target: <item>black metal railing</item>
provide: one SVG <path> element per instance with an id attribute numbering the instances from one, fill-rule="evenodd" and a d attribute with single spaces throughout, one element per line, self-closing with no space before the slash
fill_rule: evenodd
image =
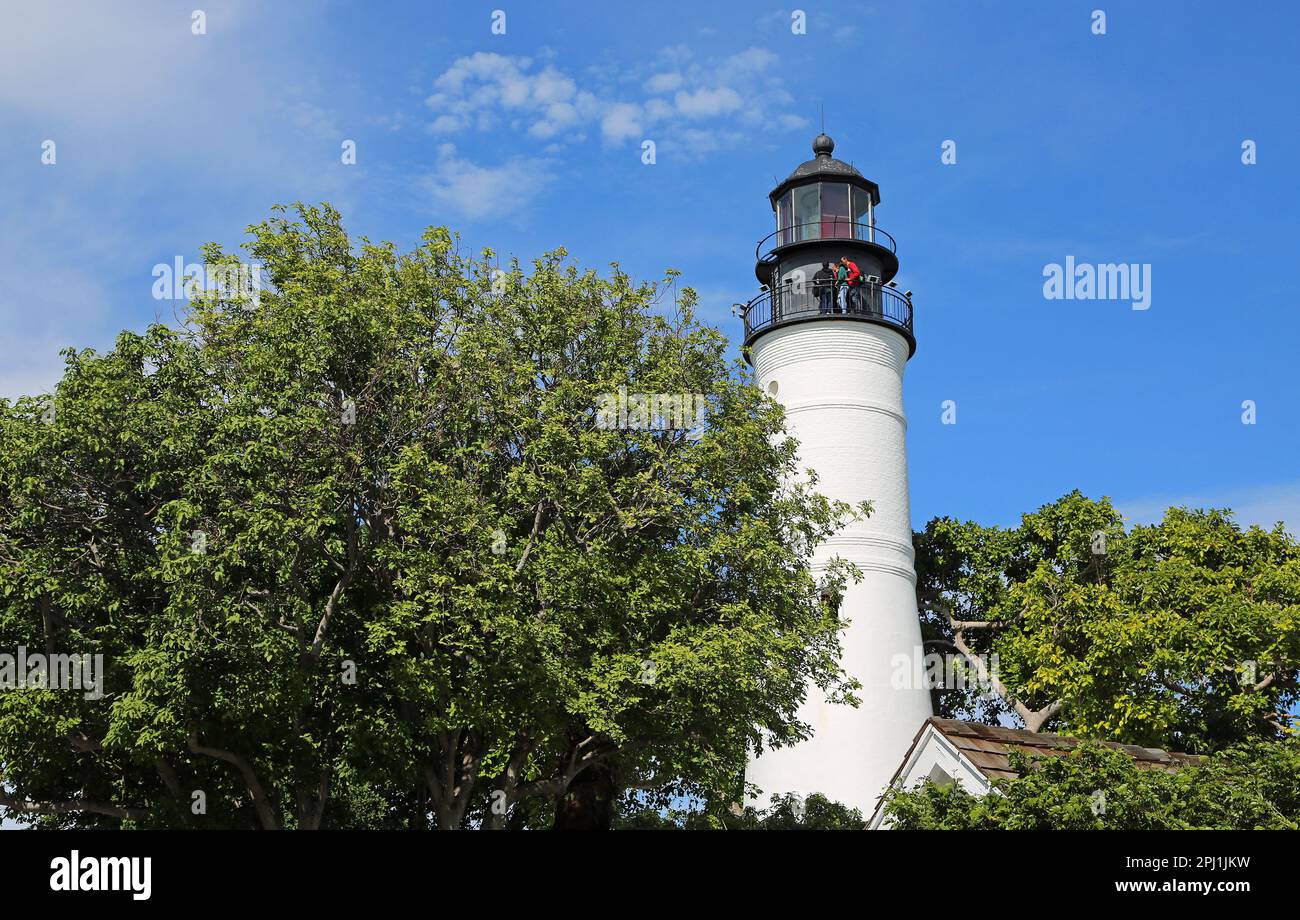
<path id="1" fill-rule="evenodd" d="M 896 242 L 891 235 L 877 227 L 867 224 L 852 221 L 847 218 L 829 217 L 819 220 L 797 224 L 777 230 L 760 241 L 756 248 L 756 261 L 765 261 L 776 249 L 796 243 L 816 241 L 849 239 L 869 242 L 887 249 L 892 253 L 897 254 Z"/>
<path id="2" fill-rule="evenodd" d="M 788 280 L 775 288 L 766 290 L 745 305 L 743 313 L 746 344 L 757 333 L 772 327 L 820 317 L 844 316 L 868 320 L 897 327 L 905 333 L 913 352 L 915 348 L 911 299 L 889 284 L 866 282 L 858 286 L 838 285 L 819 285 L 808 282 L 798 283 Z"/>

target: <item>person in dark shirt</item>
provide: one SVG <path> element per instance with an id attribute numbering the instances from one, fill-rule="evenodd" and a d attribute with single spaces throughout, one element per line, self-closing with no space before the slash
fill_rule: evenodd
<path id="1" fill-rule="evenodd" d="M 821 269 L 813 275 L 813 291 L 819 303 L 819 312 L 823 314 L 832 313 L 834 309 L 835 287 L 835 273 L 831 270 L 831 262 L 823 262 Z"/>

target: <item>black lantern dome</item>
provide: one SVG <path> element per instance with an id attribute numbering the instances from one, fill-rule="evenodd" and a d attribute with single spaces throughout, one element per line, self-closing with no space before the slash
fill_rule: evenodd
<path id="1" fill-rule="evenodd" d="M 835 143 L 831 137 L 823 133 L 813 140 L 812 147 L 814 158 L 804 162 L 794 169 L 787 178 L 768 195 L 774 207 L 781 196 L 791 188 L 822 179 L 829 181 L 842 181 L 854 185 L 869 195 L 876 206 L 880 203 L 879 186 L 867 179 L 849 163 L 833 158 Z"/>
<path id="2" fill-rule="evenodd" d="M 769 329 L 796 321 L 853 318 L 897 327 L 914 353 L 910 293 L 899 292 L 893 280 L 899 269 L 895 240 L 876 225 L 875 210 L 881 199 L 878 185 L 861 174 L 853 165 L 834 157 L 835 141 L 823 132 L 812 141 L 813 158 L 800 164 L 768 194 L 777 228 L 757 246 L 755 274 L 764 291 L 745 307 L 746 345 Z M 834 286 L 828 305 L 827 286 L 814 278 L 827 262 L 837 267 L 844 258 L 857 266 L 862 284 Z"/>

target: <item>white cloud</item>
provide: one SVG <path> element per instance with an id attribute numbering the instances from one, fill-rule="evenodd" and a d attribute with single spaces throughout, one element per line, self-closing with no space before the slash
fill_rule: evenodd
<path id="1" fill-rule="evenodd" d="M 530 136 L 543 140 L 557 138 L 564 140 L 578 140 L 582 138 L 581 125 L 594 116 L 600 107 L 594 96 L 586 92 L 579 92 L 572 96 L 572 101 L 557 101 L 544 106 L 541 110 L 541 117 L 527 130 Z"/>
<path id="2" fill-rule="evenodd" d="M 429 126 L 433 133 L 448 134 L 463 131 L 473 122 L 480 130 L 487 130 L 496 124 L 491 112 L 500 108 L 518 114 L 538 116 L 528 129 L 533 137 L 551 138 L 574 119 L 576 114 L 570 102 L 577 92 L 575 81 L 550 66 L 537 73 L 531 73 L 532 59 L 485 52 L 477 53 L 458 59 L 434 81 L 435 92 L 425 100 L 427 106 L 439 114 Z"/>
<path id="3" fill-rule="evenodd" d="M 1269 529 L 1281 520 L 1291 533 L 1300 535 L 1300 481 L 1267 485 L 1240 487 L 1181 495 L 1146 496 L 1127 500 L 1116 500 L 1115 505 L 1130 523 L 1150 524 L 1160 521 L 1170 506 L 1183 506 L 1191 508 L 1231 508 L 1241 526 L 1256 524 Z"/>
<path id="4" fill-rule="evenodd" d="M 572 104 L 563 101 L 549 105 L 546 109 L 545 118 L 534 123 L 529 129 L 529 135 L 541 139 L 548 139 L 553 138 L 569 127 L 577 123 L 579 119 L 578 111 Z"/>
<path id="5" fill-rule="evenodd" d="M 609 142 L 616 143 L 626 139 L 634 139 L 642 136 L 641 111 L 639 106 L 629 103 L 616 103 L 607 110 L 601 121 L 602 134 Z"/>
<path id="6" fill-rule="evenodd" d="M 459 156 L 452 144 L 443 144 L 438 151 L 438 161 L 434 170 L 420 181 L 435 204 L 444 208 L 454 216 L 469 220 L 494 219 L 518 214 L 526 210 L 553 178 L 546 160 L 516 157 L 495 166 L 483 166 Z"/>
<path id="7" fill-rule="evenodd" d="M 49 392 L 62 375 L 63 361 L 58 352 L 65 347 L 109 346 L 113 333 L 105 327 L 109 297 L 105 284 L 93 267 L 121 253 L 125 242 L 108 234 L 96 240 L 94 233 L 77 238 L 66 235 L 67 222 L 84 218 L 77 201 L 61 196 L 44 200 L 42 207 L 5 214 L 0 220 L 0 247 L 6 269 L 0 272 L 0 356 L 0 398 Z M 141 271 L 141 294 L 147 296 L 148 275 Z M 50 248 L 45 241 L 59 238 L 67 248 Z"/>
<path id="8" fill-rule="evenodd" d="M 285 121 L 301 132 L 317 138 L 340 139 L 343 135 L 333 117 L 321 107 L 308 101 L 299 100 L 282 104 L 282 109 Z"/>
<path id="9" fill-rule="evenodd" d="M 531 66 L 531 59 L 524 57 L 516 58 L 495 53 L 477 52 L 473 55 L 458 59 L 441 75 L 435 81 L 435 87 L 444 92 L 455 93 L 461 90 L 467 81 L 475 78 L 488 83 L 502 83 L 517 78 L 521 72 Z"/>
<path id="10" fill-rule="evenodd" d="M 745 79 L 751 79 L 765 72 L 778 62 L 779 58 L 775 53 L 760 47 L 752 47 L 727 58 L 717 68 L 716 79 L 728 83 Z"/>
<path id="11" fill-rule="evenodd" d="M 833 36 L 834 40 L 842 44 L 851 44 L 860 41 L 858 27 L 855 25 L 841 24 L 837 26 Z"/>
<path id="12" fill-rule="evenodd" d="M 438 117 L 430 126 L 430 130 L 437 133 L 455 133 L 464 129 L 467 125 L 466 120 L 460 116 L 447 114 Z"/>
<path id="13" fill-rule="evenodd" d="M 674 99 L 677 110 L 688 118 L 694 119 L 715 117 L 742 107 L 742 99 L 736 91 L 726 87 L 714 89 L 700 89 L 693 92 L 678 92 Z"/>
<path id="14" fill-rule="evenodd" d="M 646 81 L 645 86 L 646 91 L 652 93 L 662 93 L 673 92 L 682 86 L 684 79 L 680 73 L 674 72 L 656 74 Z"/>
<path id="15" fill-rule="evenodd" d="M 575 82 L 552 67 L 548 67 L 536 79 L 533 85 L 533 97 L 535 101 L 541 104 L 561 103 L 571 99 L 576 93 L 576 86 Z"/>
<path id="16" fill-rule="evenodd" d="M 661 98 L 652 98 L 645 103 L 644 110 L 647 118 L 651 123 L 661 124 L 667 122 L 675 116 L 675 110 L 672 103 Z"/>
<path id="17" fill-rule="evenodd" d="M 533 58 L 482 52 L 458 59 L 434 81 L 434 91 L 425 101 L 434 114 L 429 129 L 436 134 L 456 134 L 474 126 L 483 131 L 496 125 L 499 113 L 530 138 L 556 144 L 576 142 L 596 127 L 606 145 L 615 146 L 648 137 L 690 156 L 733 142 L 738 124 L 752 124 L 766 116 L 783 128 L 806 128 L 807 119 L 778 111 L 792 100 L 771 72 L 779 57 L 765 48 L 752 47 L 713 62 L 701 62 L 687 45 L 663 48 L 657 57 L 632 70 L 594 67 L 585 70 L 586 87 L 553 63 L 535 70 Z M 701 144 L 699 122 L 711 121 Z"/>
<path id="18" fill-rule="evenodd" d="M 309 56 L 314 50 L 311 24 L 287 35 L 282 23 L 289 12 L 240 0 L 204 0 L 208 34 L 191 33 L 191 8 L 155 3 L 44 2 L 6 5 L 0 22 L 0 158 L 14 166 L 14 179 L 0 184 L 0 396 L 49 390 L 62 373 L 61 347 L 111 347 L 120 328 L 142 329 L 155 319 L 172 320 L 171 305 L 152 301 L 150 267 L 162 254 L 190 253 L 206 240 L 233 238 L 272 201 L 328 198 L 346 211 L 362 166 L 342 167 L 338 144 L 355 129 L 333 109 L 349 94 L 332 87 L 328 96 L 315 84 Z M 57 142 L 57 165 L 36 166 L 35 144 L 46 137 Z"/>
<path id="19" fill-rule="evenodd" d="M 107 122 L 124 116 L 135 120 L 145 116 L 152 120 L 163 103 L 182 95 L 191 76 L 211 72 L 216 49 L 213 35 L 193 36 L 189 11 L 179 10 L 173 15 L 161 14 L 155 5 L 78 3 L 67 0 L 46 0 L 40 3 L 6 4 L 0 36 L 0 103 L 51 117 L 73 116 Z M 238 30 L 247 24 L 244 4 L 235 0 L 211 0 L 203 5 L 207 12 L 210 32 Z"/>

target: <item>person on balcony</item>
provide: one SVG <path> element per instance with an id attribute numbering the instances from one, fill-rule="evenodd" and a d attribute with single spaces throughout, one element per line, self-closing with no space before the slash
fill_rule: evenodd
<path id="1" fill-rule="evenodd" d="M 863 278 L 862 274 L 857 265 L 846 257 L 841 257 L 840 273 L 844 283 L 842 298 L 842 307 L 844 312 L 860 312 L 860 306 L 858 302 Z"/>
<path id="2" fill-rule="evenodd" d="M 836 273 L 832 270 L 831 262 L 823 262 L 821 269 L 813 275 L 813 291 L 819 303 L 819 313 L 824 314 L 831 314 L 834 310 Z"/>

